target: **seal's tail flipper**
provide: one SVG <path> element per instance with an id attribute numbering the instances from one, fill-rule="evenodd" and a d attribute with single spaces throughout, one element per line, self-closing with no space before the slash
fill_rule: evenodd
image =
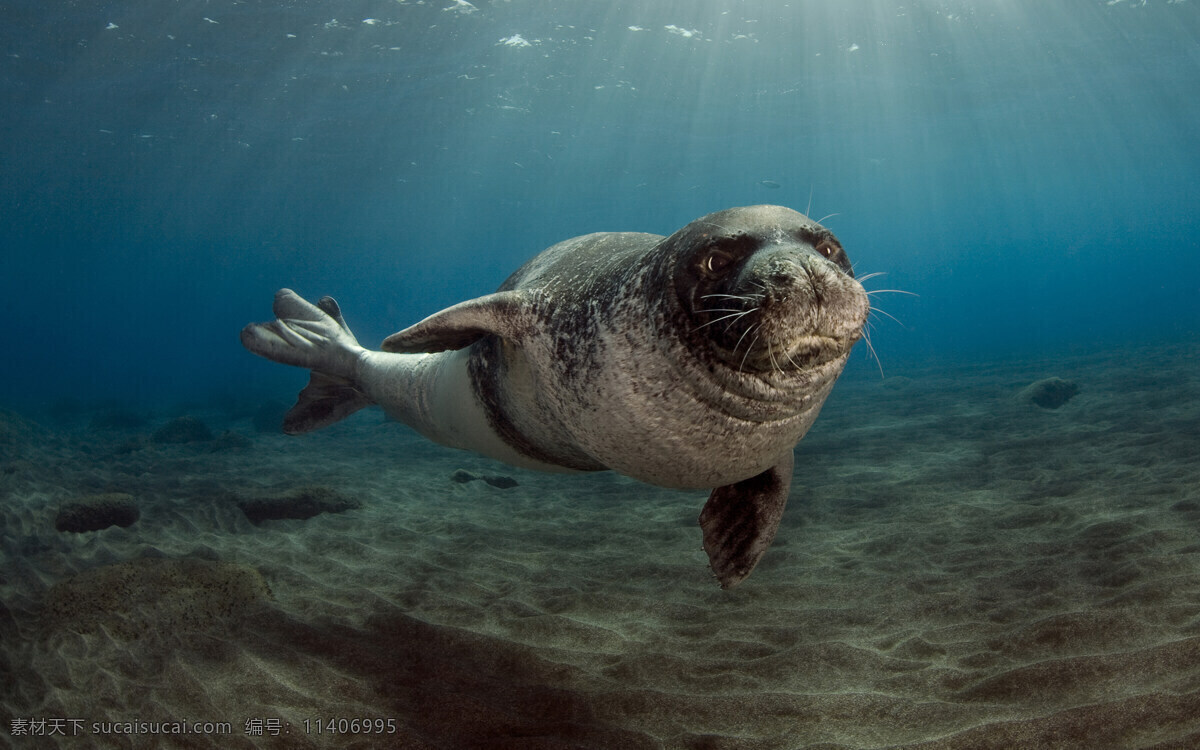
<path id="1" fill-rule="evenodd" d="M 703 546 L 710 559 L 710 566 L 723 588 L 731 588 L 748 576 L 774 539 L 788 497 L 793 469 L 794 453 L 790 449 L 777 465 L 758 475 L 734 484 L 714 489 L 699 518 L 703 533 Z"/>
<path id="2" fill-rule="evenodd" d="M 297 403 L 285 416 L 283 428 L 287 434 L 303 433 L 329 425 L 372 403 L 356 384 L 356 367 L 363 350 L 344 321 L 339 307 L 333 298 L 325 296 L 314 306 L 288 288 L 276 292 L 273 309 L 277 319 L 272 322 L 248 325 L 241 331 L 241 342 L 251 352 L 276 362 L 313 370 L 309 385 L 301 391 Z"/>

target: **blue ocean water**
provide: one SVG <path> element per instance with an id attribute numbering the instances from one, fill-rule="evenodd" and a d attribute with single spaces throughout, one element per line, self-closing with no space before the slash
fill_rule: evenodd
<path id="1" fill-rule="evenodd" d="M 28 721 L 86 721 L 70 732 L 113 745 L 119 721 L 229 721 L 228 731 L 178 741 L 194 747 L 321 746 L 691 748 L 1200 748 L 1200 378 L 1200 252 L 1196 198 L 1200 172 L 1200 0 L 341 0 L 3 0 L 0 4 L 0 583 L 0 719 L 14 746 L 50 747 Z M 708 491 L 663 490 L 608 471 L 575 478 L 523 470 L 431 444 L 404 427 L 364 413 L 299 440 L 279 433 L 280 417 L 309 374 L 252 356 L 238 342 L 244 324 L 269 319 L 276 289 L 335 296 L 364 346 L 451 304 L 490 292 L 531 255 L 570 236 L 609 229 L 667 234 L 709 211 L 756 203 L 787 204 L 835 230 L 860 275 L 877 294 L 870 350 L 860 343 L 817 424 L 798 449 L 787 514 L 754 576 L 734 590 L 717 589 L 696 520 Z M 396 737 L 322 736 L 323 720 L 355 716 L 396 723 Z M 291 722 L 290 739 L 253 732 L 255 721 Z M 1048 409 L 1044 389 L 1078 397 Z"/>
<path id="2" fill-rule="evenodd" d="M 257 359 L 240 348 L 237 333 L 247 321 L 268 319 L 271 295 L 279 286 L 337 298 L 364 345 L 457 301 L 490 292 L 527 257 L 564 238 L 601 229 L 669 233 L 700 215 L 729 206 L 776 202 L 825 218 L 861 273 L 888 272 L 872 286 L 918 293 L 876 298 L 902 325 L 877 316 L 873 342 L 889 374 L 902 374 L 907 363 L 998 356 L 1033 357 L 1067 348 L 1118 349 L 1141 342 L 1194 340 L 1200 328 L 1197 184 L 1200 173 L 1200 5 L 1183 0 L 961 1 L 602 2 L 595 0 L 280 2 L 58 2 L 7 0 L 0 9 L 0 215 L 4 233 L 0 290 L 8 320 L 0 329 L 0 404 L 32 407 L 65 396 L 159 402 L 231 393 L 291 395 L 306 376 Z M 864 349 L 854 356 L 848 372 L 875 370 Z"/>

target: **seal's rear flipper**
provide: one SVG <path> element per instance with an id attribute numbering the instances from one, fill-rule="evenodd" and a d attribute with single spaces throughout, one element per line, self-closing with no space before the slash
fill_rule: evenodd
<path id="1" fill-rule="evenodd" d="M 300 434 L 328 426 L 373 403 L 368 397 L 344 379 L 313 372 L 308 385 L 300 393 L 297 402 L 284 416 L 283 431 L 288 434 Z"/>
<path id="2" fill-rule="evenodd" d="M 748 576 L 773 541 L 787 501 L 793 469 L 794 453 L 790 450 L 774 467 L 758 475 L 734 484 L 715 488 L 703 509 L 699 519 L 703 532 L 703 546 L 710 559 L 710 565 L 723 588 L 731 588 Z"/>
<path id="3" fill-rule="evenodd" d="M 241 331 L 241 342 L 251 352 L 273 361 L 313 370 L 309 384 L 300 394 L 297 404 L 285 415 L 283 429 L 289 434 L 303 433 L 329 425 L 372 403 L 356 384 L 356 367 L 363 350 L 348 327 L 335 300 L 324 296 L 314 306 L 289 289 L 276 292 L 273 309 L 277 319 L 272 322 L 248 325 Z"/>

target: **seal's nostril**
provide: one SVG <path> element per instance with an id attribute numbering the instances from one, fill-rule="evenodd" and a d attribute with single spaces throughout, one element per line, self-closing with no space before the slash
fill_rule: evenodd
<path id="1" fill-rule="evenodd" d="M 792 283 L 796 277 L 797 273 L 800 269 L 793 264 L 787 263 L 779 263 L 774 265 L 770 268 L 768 277 L 771 283 L 780 287 L 786 286 Z"/>

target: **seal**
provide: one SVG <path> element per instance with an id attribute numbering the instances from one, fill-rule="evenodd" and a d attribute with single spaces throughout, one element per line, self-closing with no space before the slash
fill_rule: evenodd
<path id="1" fill-rule="evenodd" d="M 671 488 L 712 490 L 699 519 L 711 568 L 723 588 L 734 586 L 749 574 L 774 539 L 790 489 L 794 448 L 813 423 L 863 329 L 870 305 L 841 245 L 829 230 L 790 208 L 766 205 L 727 209 L 702 217 L 667 237 L 642 233 L 594 233 L 559 242 L 526 262 L 495 293 L 456 304 L 384 339 L 380 352 L 359 346 L 334 299 L 324 296 L 314 306 L 287 288 L 275 294 L 274 321 L 244 327 L 240 337 L 246 349 L 271 360 L 312 370 L 311 379 L 284 420 L 284 432 L 297 434 L 324 427 L 372 403 L 437 443 L 474 451 L 524 468 L 566 472 L 614 470 L 647 483 Z"/>

